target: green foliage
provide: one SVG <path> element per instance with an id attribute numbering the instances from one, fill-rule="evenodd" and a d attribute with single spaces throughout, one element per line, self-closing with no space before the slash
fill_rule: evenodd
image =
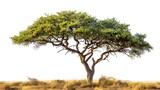
<path id="1" fill-rule="evenodd" d="M 11 37 L 13 43 L 17 44 L 28 45 L 32 43 L 37 47 L 44 45 L 48 43 L 52 43 L 54 47 L 55 46 L 63 46 L 63 39 L 67 39 L 68 37 L 72 37 L 76 36 L 78 40 L 79 39 L 85 42 L 85 41 L 89 42 L 98 41 L 96 42 L 101 41 L 101 43 L 98 47 L 104 47 L 109 50 L 113 50 L 114 49 L 118 51 L 116 52 L 121 52 L 127 54 L 127 55 L 132 57 L 139 56 L 145 52 L 143 51 L 150 51 L 152 48 L 150 44 L 144 40 L 146 37 L 146 35 L 137 33 L 138 34 L 133 35 L 130 33 L 129 26 L 128 24 L 121 23 L 119 22 L 114 18 L 102 20 L 98 20 L 97 18 L 91 16 L 84 12 L 68 11 L 63 11 L 53 15 L 46 15 L 45 17 L 41 17 L 38 19 L 31 25 L 25 30 L 20 32 L 19 36 L 15 36 Z"/>
<path id="2" fill-rule="evenodd" d="M 64 11 L 57 13 L 57 15 L 48 15 L 45 17 L 41 17 L 31 25 L 27 28 L 28 29 L 19 33 L 19 36 L 16 36 L 12 37 L 13 42 L 16 44 L 20 44 L 27 45 L 34 42 L 39 45 L 47 44 L 46 43 L 41 41 L 44 39 L 50 39 L 54 37 L 60 37 L 60 35 L 70 35 L 74 32 L 68 31 L 72 28 L 71 27 L 83 28 L 86 24 L 87 26 L 89 21 L 90 22 L 94 21 L 94 18 L 90 16 L 89 16 L 85 13 L 77 13 L 73 11 Z M 79 30 L 75 30 L 81 32 L 80 28 Z"/>

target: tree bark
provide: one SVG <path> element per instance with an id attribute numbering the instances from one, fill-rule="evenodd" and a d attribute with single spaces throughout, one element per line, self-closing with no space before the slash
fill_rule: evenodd
<path id="1" fill-rule="evenodd" d="M 87 72 L 87 77 L 88 85 L 92 85 L 94 72 Z"/>
<path id="2" fill-rule="evenodd" d="M 86 57 L 81 54 L 79 54 L 81 62 L 84 66 L 87 73 L 87 79 L 88 85 L 92 86 L 93 78 L 95 72 L 95 68 L 94 70 L 95 67 L 95 64 L 93 63 L 92 67 L 89 67 L 89 65 L 85 59 L 85 58 Z"/>
<path id="3" fill-rule="evenodd" d="M 88 85 L 92 85 L 94 73 L 95 71 L 94 72 L 94 67 L 93 65 L 91 70 L 89 66 L 86 62 L 84 63 L 83 64 L 86 70 L 87 74 L 87 79 Z"/>

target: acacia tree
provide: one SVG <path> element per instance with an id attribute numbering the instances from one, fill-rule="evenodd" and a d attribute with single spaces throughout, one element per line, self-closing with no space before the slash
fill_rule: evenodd
<path id="1" fill-rule="evenodd" d="M 121 23 L 115 19 L 114 18 L 102 20 L 98 20 L 97 18 L 91 16 L 86 13 L 82 12 L 70 11 L 63 11 L 53 15 L 48 15 L 41 17 L 38 19 L 31 25 L 25 30 L 20 32 L 18 36 L 16 35 L 12 36 L 11 38 L 14 44 L 23 45 L 35 44 L 35 47 L 39 47 L 45 45 L 49 43 L 53 45 L 55 47 L 61 47 L 60 51 L 66 50 L 66 53 L 71 52 L 71 53 L 75 53 L 79 55 L 81 63 L 83 64 L 87 73 L 87 76 L 88 84 L 91 84 L 93 80 L 93 76 L 95 72 L 95 66 L 100 62 L 107 59 L 111 54 L 114 55 L 118 53 L 122 53 L 132 58 L 136 57 L 140 57 L 145 51 L 149 52 L 152 48 L 150 44 L 144 40 L 146 37 L 146 35 L 137 33 L 134 35 L 131 34 L 128 24 Z M 89 61 L 91 61 L 91 64 L 89 64 Z"/>

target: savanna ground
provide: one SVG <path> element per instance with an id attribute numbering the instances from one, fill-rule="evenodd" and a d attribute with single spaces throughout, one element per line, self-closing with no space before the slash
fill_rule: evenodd
<path id="1" fill-rule="evenodd" d="M 0 90 L 160 90 L 160 82 L 138 82 L 126 81 L 118 80 L 114 78 L 110 77 L 106 77 L 102 76 L 98 81 L 94 81 L 92 85 L 92 86 L 87 85 L 87 81 L 85 80 L 69 80 L 71 81 L 60 80 L 44 81 L 40 81 L 34 78 L 29 78 L 28 77 L 29 81 L 23 82 L 5 82 L 1 81 L 0 84 Z"/>

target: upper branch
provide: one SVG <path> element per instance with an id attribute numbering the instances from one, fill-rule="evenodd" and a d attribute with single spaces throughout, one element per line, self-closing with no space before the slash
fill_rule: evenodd
<path id="1" fill-rule="evenodd" d="M 86 60 L 87 63 L 93 55 L 94 51 L 96 51 L 99 47 L 103 45 L 103 40 L 102 39 L 98 41 L 97 41 L 93 39 L 94 40 L 92 40 L 89 42 L 86 41 L 85 43 L 86 45 L 82 53 L 87 52 L 85 51 L 89 51 L 83 56 L 87 57 Z"/>
<path id="2" fill-rule="evenodd" d="M 65 38 L 63 43 L 60 44 L 65 48 L 65 49 L 74 53 L 81 53 L 79 51 L 70 47 L 69 46 L 69 41 L 68 43 L 69 37 L 70 36 L 66 36 L 66 38 Z"/>
<path id="3" fill-rule="evenodd" d="M 124 50 L 123 49 L 121 46 L 120 48 L 113 50 L 109 50 L 105 52 L 102 53 L 100 57 L 101 58 L 98 58 L 95 62 L 94 58 L 92 59 L 93 63 L 94 66 L 96 64 L 103 60 L 106 60 L 108 57 L 110 53 L 123 52 L 120 50 Z"/>
<path id="4" fill-rule="evenodd" d="M 93 64 L 96 64 L 103 60 L 104 60 L 109 56 L 109 52 L 107 51 L 108 52 L 103 52 L 100 57 L 101 58 L 99 58 L 95 61 L 96 60 L 92 59 L 93 60 Z"/>
<path id="5" fill-rule="evenodd" d="M 95 49 L 91 48 L 90 50 L 91 51 L 86 54 L 85 55 L 85 56 L 89 55 L 86 60 L 87 63 L 89 60 L 93 55 L 93 50 Z"/>
<path id="6" fill-rule="evenodd" d="M 81 52 L 84 53 L 86 52 L 88 48 L 91 44 L 87 43 L 84 43 L 87 45 L 83 48 L 85 49 Z"/>
<path id="7" fill-rule="evenodd" d="M 42 37 L 41 36 L 42 40 L 42 41 L 39 41 L 42 42 L 43 41 L 44 43 L 50 43 L 54 46 L 60 46 L 61 45 L 63 40 L 64 40 L 64 37 L 63 37 L 59 39 L 53 36 L 52 38 L 54 39 L 49 38 L 47 39 L 46 39 Z"/>
<path id="8" fill-rule="evenodd" d="M 76 47 L 77 51 L 81 52 L 79 50 L 79 45 L 80 43 L 76 37 L 76 35 L 74 35 L 74 39 L 76 42 Z"/>

